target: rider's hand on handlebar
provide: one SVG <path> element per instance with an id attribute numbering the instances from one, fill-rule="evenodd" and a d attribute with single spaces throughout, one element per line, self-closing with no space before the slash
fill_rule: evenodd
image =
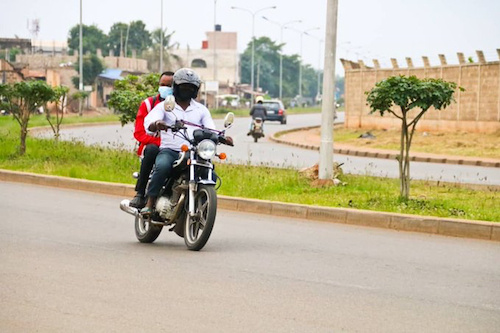
<path id="1" fill-rule="evenodd" d="M 234 146 L 234 143 L 232 137 L 228 136 L 224 136 L 226 137 L 221 137 L 220 140 L 221 143 L 231 146 Z"/>
<path id="2" fill-rule="evenodd" d="M 157 130 L 165 130 L 169 129 L 169 126 L 163 121 L 156 121 L 155 123 Z"/>

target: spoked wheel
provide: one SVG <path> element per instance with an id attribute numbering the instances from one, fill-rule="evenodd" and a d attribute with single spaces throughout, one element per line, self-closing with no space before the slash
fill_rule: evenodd
<path id="1" fill-rule="evenodd" d="M 216 216 L 217 204 L 217 198 L 214 186 L 198 184 L 198 190 L 195 197 L 195 215 L 191 217 L 188 212 L 186 215 L 184 237 L 185 243 L 189 250 L 198 251 L 202 249 L 208 240 L 213 229 Z"/>
<path id="2" fill-rule="evenodd" d="M 141 214 L 135 218 L 135 231 L 137 239 L 142 243 L 151 243 L 155 241 L 161 233 L 163 226 L 161 225 L 156 225 L 151 223 L 143 218 Z"/>

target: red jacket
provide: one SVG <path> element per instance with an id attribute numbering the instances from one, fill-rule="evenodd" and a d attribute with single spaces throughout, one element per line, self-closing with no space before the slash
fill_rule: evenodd
<path id="1" fill-rule="evenodd" d="M 159 93 L 155 99 L 154 106 L 153 103 L 153 96 L 147 98 L 151 107 L 148 111 L 147 102 L 143 101 L 140 106 L 136 117 L 135 124 L 134 138 L 140 143 L 137 153 L 140 157 L 141 156 L 145 146 L 149 144 L 154 144 L 158 146 L 160 145 L 160 137 L 155 136 L 151 136 L 146 133 L 144 126 L 144 120 L 147 115 L 154 107 L 156 105 L 161 102 Z"/>

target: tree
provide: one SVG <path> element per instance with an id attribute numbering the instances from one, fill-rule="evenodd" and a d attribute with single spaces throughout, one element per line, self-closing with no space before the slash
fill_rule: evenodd
<path id="1" fill-rule="evenodd" d="M 172 44 L 172 37 L 176 31 L 174 31 L 168 34 L 166 27 L 162 33 L 160 28 L 153 30 L 151 35 L 152 41 L 152 47 L 147 51 L 143 52 L 142 57 L 148 61 L 148 68 L 150 71 L 158 73 L 160 69 L 160 60 L 161 38 L 163 32 L 163 70 L 172 69 L 172 59 L 179 63 L 180 57 L 172 53 L 175 48 L 178 48 L 179 44 L 177 42 Z M 189 67 L 189 65 L 184 65 L 185 67 Z"/>
<path id="2" fill-rule="evenodd" d="M 367 101 L 371 109 L 370 113 L 379 112 L 382 117 L 387 112 L 401 120 L 401 135 L 400 154 L 398 157 L 400 181 L 400 197 L 406 200 L 409 198 L 410 186 L 410 164 L 409 153 L 413 136 L 418 122 L 431 106 L 438 110 L 444 109 L 454 101 L 453 94 L 457 87 L 456 83 L 432 78 L 420 79 L 415 76 L 406 77 L 402 75 L 390 77 L 377 83 L 374 88 L 367 92 Z M 414 109 L 418 109 L 418 114 L 414 117 L 409 119 L 409 112 Z M 400 110 L 392 110 L 393 106 L 398 106 Z"/>
<path id="3" fill-rule="evenodd" d="M 113 51 L 114 55 L 121 55 L 122 48 L 126 57 L 132 55 L 132 50 L 137 50 L 138 54 L 142 54 L 142 52 L 148 49 L 152 44 L 150 31 L 146 30 L 144 22 L 140 21 L 134 21 L 129 24 L 123 23 L 122 22 L 114 23 L 109 32 L 108 37 L 109 48 Z"/>
<path id="4" fill-rule="evenodd" d="M 39 107 L 45 106 L 47 102 L 53 99 L 54 93 L 53 89 L 43 81 L 24 81 L 11 84 L 0 84 L 0 96 L 4 96 L 5 100 L 1 102 L 1 107 L 10 111 L 20 126 L 20 146 L 19 151 L 20 155 L 24 155 L 26 151 L 26 140 L 28 132 L 28 124 L 32 113 L 36 112 Z"/>
<path id="5" fill-rule="evenodd" d="M 83 37 L 82 42 L 82 48 L 84 54 L 88 53 L 95 54 L 97 49 L 102 49 L 103 54 L 107 54 L 108 50 L 108 38 L 106 34 L 95 25 L 88 26 L 86 25 L 82 25 L 82 33 Z M 79 30 L 80 26 L 77 25 L 70 29 L 68 40 L 67 40 L 69 49 L 71 54 L 79 52 Z"/>
<path id="6" fill-rule="evenodd" d="M 83 114 L 83 105 L 84 101 L 90 94 L 90 92 L 84 91 L 78 91 L 74 93 L 73 93 L 71 97 L 74 100 L 78 100 L 79 102 L 79 116 L 82 116 Z"/>
<path id="7" fill-rule="evenodd" d="M 144 51 L 148 49 L 152 44 L 152 40 L 150 32 L 146 30 L 146 26 L 143 21 L 139 20 L 140 21 L 133 21 L 130 23 L 130 27 L 128 43 L 128 49 L 130 50 L 135 49 L 140 55 Z"/>
<path id="8" fill-rule="evenodd" d="M 254 80 L 255 88 L 261 87 L 264 92 L 268 92 L 272 96 L 279 96 L 279 79 L 280 55 L 282 45 L 278 45 L 268 37 L 261 37 L 254 40 Z M 252 42 L 250 41 L 241 57 L 241 81 L 251 83 L 251 68 Z"/>
<path id="9" fill-rule="evenodd" d="M 158 85 L 160 74 L 155 73 L 140 76 L 130 75 L 126 76 L 124 79 L 115 81 L 114 88 L 110 95 L 108 105 L 116 111 L 119 115 L 122 126 L 129 122 L 134 122 L 136 117 L 137 112 L 142 101 L 148 97 L 157 94 Z"/>
<path id="10" fill-rule="evenodd" d="M 124 49 L 126 37 L 128 26 L 126 23 L 119 22 L 113 24 L 110 29 L 108 36 L 108 46 L 110 50 L 112 50 L 114 55 L 117 56 L 121 55 L 121 50 Z"/>
<path id="11" fill-rule="evenodd" d="M 82 67 L 83 67 L 83 85 L 93 85 L 97 76 L 105 69 L 104 65 L 98 56 L 94 54 L 84 55 Z M 79 89 L 79 75 L 72 78 L 73 85 L 74 83 L 75 88 Z M 74 65 L 75 70 L 79 73 L 79 57 L 77 61 Z"/>
<path id="12" fill-rule="evenodd" d="M 59 138 L 60 134 L 60 126 L 62 122 L 67 104 L 68 100 L 69 87 L 59 86 L 54 88 L 54 95 L 51 101 L 54 103 L 55 121 L 54 121 L 52 113 L 50 109 L 51 108 L 47 108 L 46 113 L 46 117 L 54 133 L 55 141 L 57 142 Z"/>

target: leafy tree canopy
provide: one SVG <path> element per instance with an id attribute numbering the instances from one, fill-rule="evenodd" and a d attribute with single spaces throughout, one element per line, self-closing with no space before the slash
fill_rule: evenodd
<path id="1" fill-rule="evenodd" d="M 97 76 L 104 70 L 104 65 L 98 56 L 94 54 L 84 55 L 82 64 L 83 68 L 83 85 L 93 85 Z M 74 85 L 78 90 L 79 86 L 79 77 L 75 75 L 72 79 Z M 75 70 L 79 73 L 79 59 L 74 65 Z"/>
<path id="2" fill-rule="evenodd" d="M 139 107 L 143 100 L 150 96 L 157 95 L 159 78 L 160 74 L 153 73 L 140 76 L 133 75 L 129 75 L 123 79 L 115 81 L 114 91 L 112 91 L 108 103 L 109 106 L 115 110 L 119 115 L 122 126 L 129 122 L 134 122 Z"/>
<path id="3" fill-rule="evenodd" d="M 88 26 L 86 25 L 82 25 L 82 35 L 83 33 L 82 46 L 83 52 L 85 55 L 88 51 L 92 54 L 96 54 L 96 49 L 101 49 L 104 55 L 108 53 L 108 38 L 106 34 L 95 25 Z M 79 25 L 75 25 L 74 27 L 70 29 L 68 40 L 68 46 L 70 51 L 77 52 L 79 51 Z"/>
<path id="4" fill-rule="evenodd" d="M 134 21 L 129 24 L 123 23 L 122 22 L 114 23 L 110 30 L 108 35 L 109 47 L 113 52 L 115 56 L 119 56 L 121 47 L 126 52 L 127 56 L 131 55 L 134 48 L 140 54 L 152 45 L 151 35 L 149 31 L 147 30 L 144 22 L 139 20 L 140 21 Z"/>
<path id="5" fill-rule="evenodd" d="M 371 113 L 379 112 L 382 117 L 387 112 L 401 120 L 401 139 L 400 154 L 398 158 L 400 181 L 400 197 L 406 200 L 409 200 L 410 186 L 410 161 L 409 154 L 413 136 L 415 132 L 416 125 L 423 115 L 432 107 L 438 110 L 444 109 L 454 101 L 453 95 L 457 85 L 453 82 L 448 82 L 441 79 L 430 78 L 420 79 L 415 76 L 408 77 L 402 75 L 390 77 L 377 83 L 371 91 L 367 92 L 367 101 L 370 106 Z M 409 118 L 409 112 L 415 109 L 418 113 Z M 399 110 L 395 110 L 394 107 L 399 107 Z"/>

